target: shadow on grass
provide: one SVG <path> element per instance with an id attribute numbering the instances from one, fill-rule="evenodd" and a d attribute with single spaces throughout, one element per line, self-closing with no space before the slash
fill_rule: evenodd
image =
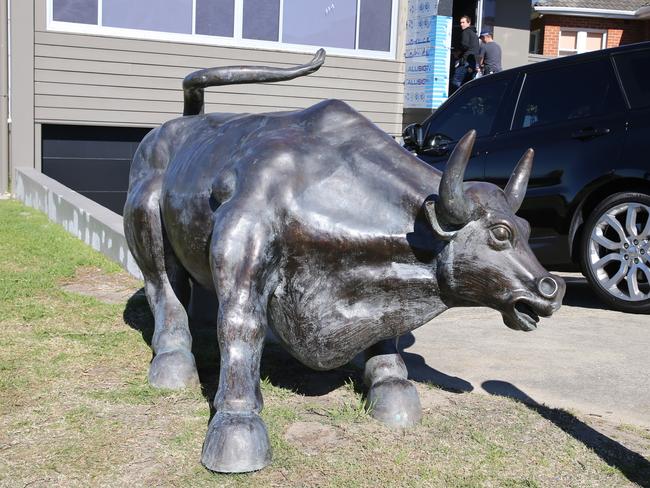
<path id="1" fill-rule="evenodd" d="M 482 386 L 484 390 L 493 395 L 512 398 L 520 401 L 528 407 L 592 450 L 604 461 L 609 465 L 619 470 L 629 480 L 645 488 L 650 488 L 650 462 L 639 454 L 630 450 L 624 446 L 594 429 L 564 410 L 547 407 L 538 403 L 524 392 L 509 382 L 493 380 L 484 382 Z"/>
<path id="2" fill-rule="evenodd" d="M 330 371 L 315 371 L 301 364 L 280 346 L 269 332 L 263 353 L 260 370 L 261 378 L 268 378 L 273 386 L 288 389 L 303 396 L 322 396 L 352 381 L 355 391 L 363 392 L 362 370 L 352 363 Z M 189 325 L 193 340 L 192 351 L 196 360 L 203 395 L 209 403 L 213 415 L 212 401 L 217 391 L 219 379 L 219 368 L 220 360 L 216 327 L 213 319 L 217 314 L 217 301 L 213 298 L 199 291 L 200 299 L 191 303 Z M 123 313 L 123 320 L 132 328 L 140 332 L 144 341 L 150 346 L 154 330 L 154 320 L 143 290 L 141 289 L 129 298 Z M 143 369 L 149 366 L 142 364 Z"/>
<path id="3" fill-rule="evenodd" d="M 448 392 L 457 393 L 469 392 L 474 389 L 470 382 L 458 377 L 448 375 L 427 365 L 425 359 L 421 356 L 416 354 L 404 351 L 415 343 L 415 337 L 411 332 L 400 337 L 399 342 L 399 347 L 403 359 L 407 367 L 409 374 L 409 379 L 420 382 L 430 383 Z"/>

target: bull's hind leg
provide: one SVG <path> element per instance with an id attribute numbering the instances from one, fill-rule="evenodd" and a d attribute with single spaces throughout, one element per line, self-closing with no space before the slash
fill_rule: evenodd
<path id="1" fill-rule="evenodd" d="M 415 386 L 407 380 L 408 374 L 406 367 L 398 351 L 396 338 L 380 342 L 367 350 L 364 376 L 364 380 L 369 389 L 366 401 L 373 417 L 389 425 L 397 427 L 407 427 L 418 423 L 421 418 L 421 407 L 419 397 Z"/>
<path id="2" fill-rule="evenodd" d="M 186 310 L 190 291 L 188 274 L 180 264 L 169 246 L 162 227 L 159 206 L 160 178 L 155 177 L 132 188 L 126 203 L 124 213 L 125 234 L 132 253 L 143 274 L 145 285 L 145 293 L 154 316 L 155 326 L 151 346 L 155 355 L 150 365 L 149 381 L 152 386 L 177 389 L 198 383 L 198 375 L 194 357 L 191 352 L 192 342 Z"/>
<path id="3" fill-rule="evenodd" d="M 218 323 L 218 338 L 221 356 L 219 387 L 214 400 L 215 414 L 210 423 L 203 448 L 202 463 L 210 470 L 220 472 L 246 472 L 259 470 L 271 462 L 271 449 L 266 427 L 259 414 L 263 407 L 260 385 L 260 362 L 266 330 L 266 309 L 269 285 L 272 274 L 266 238 L 270 233 L 254 223 L 239 223 L 231 229 L 219 229 L 217 224 L 212 238 L 211 261 L 213 276 L 219 302 Z"/>

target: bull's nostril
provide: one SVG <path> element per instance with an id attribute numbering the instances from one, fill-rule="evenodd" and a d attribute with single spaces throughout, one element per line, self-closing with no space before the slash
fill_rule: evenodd
<path id="1" fill-rule="evenodd" d="M 557 294 L 559 287 L 557 283 L 553 278 L 549 277 L 545 277 L 540 279 L 538 283 L 538 290 L 544 297 L 549 298 L 553 298 Z"/>

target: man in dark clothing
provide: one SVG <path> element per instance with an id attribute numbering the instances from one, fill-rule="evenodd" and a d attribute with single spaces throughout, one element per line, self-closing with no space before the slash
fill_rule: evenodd
<path id="1" fill-rule="evenodd" d="M 453 74 L 451 83 L 453 92 L 464 83 L 474 78 L 479 66 L 479 40 L 477 34 L 471 26 L 471 19 L 467 16 L 462 16 L 460 20 L 460 26 L 462 30 L 460 46 L 456 46 L 460 49 L 461 55 L 460 61 Z"/>
<path id="2" fill-rule="evenodd" d="M 480 63 L 483 76 L 484 75 L 488 75 L 502 71 L 501 61 L 502 55 L 501 47 L 494 41 L 491 32 L 485 31 L 480 33 L 481 45 L 479 55 Z"/>

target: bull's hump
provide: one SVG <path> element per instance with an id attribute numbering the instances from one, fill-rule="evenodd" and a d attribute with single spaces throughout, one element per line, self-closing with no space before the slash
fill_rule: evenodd
<path id="1" fill-rule="evenodd" d="M 303 112 L 312 112 L 314 116 L 324 122 L 329 122 L 333 123 L 337 122 L 352 123 L 364 118 L 359 113 L 344 101 L 336 99 L 327 99 L 312 106 Z"/>

